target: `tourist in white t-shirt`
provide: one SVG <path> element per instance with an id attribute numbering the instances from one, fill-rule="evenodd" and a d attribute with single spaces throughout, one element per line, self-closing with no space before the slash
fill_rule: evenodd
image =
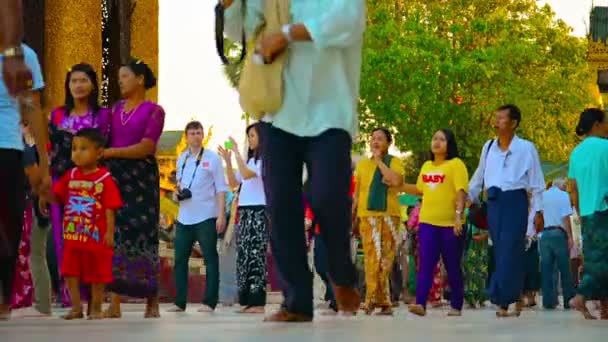
<path id="1" fill-rule="evenodd" d="M 262 160 L 259 146 L 261 146 L 258 122 L 247 127 L 248 149 L 246 160 L 239 153 L 238 146 L 234 139 L 230 138 L 227 148 L 219 147 L 219 151 L 226 163 L 229 184 L 233 189 L 240 185 L 240 193 L 238 201 L 238 226 L 236 235 L 237 251 L 237 278 L 239 303 L 242 307 L 241 313 L 264 313 L 264 307 L 266 303 L 266 254 L 268 242 L 268 220 L 266 212 L 266 201 L 262 176 Z M 237 162 L 238 172 L 234 172 L 231 155 L 234 154 Z"/>

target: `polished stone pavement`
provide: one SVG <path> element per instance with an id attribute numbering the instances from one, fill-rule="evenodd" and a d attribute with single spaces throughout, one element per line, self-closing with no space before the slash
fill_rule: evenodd
<path id="1" fill-rule="evenodd" d="M 406 312 L 404 307 L 397 309 L 395 317 L 377 317 L 360 315 L 348 318 L 342 317 L 317 315 L 314 323 L 279 324 L 263 323 L 261 315 L 237 315 L 234 308 L 221 308 L 213 314 L 204 314 L 196 312 L 197 307 L 193 304 L 186 313 L 177 314 L 163 312 L 160 320 L 143 320 L 143 305 L 124 305 L 123 319 L 96 321 L 64 321 L 58 318 L 62 311 L 58 311 L 53 318 L 31 318 L 17 317 L 7 322 L 0 322 L 0 342 L 21 342 L 40 341 L 83 342 L 111 341 L 122 342 L 190 341 L 212 342 L 249 341 L 283 341 L 287 342 L 320 341 L 336 342 L 341 341 L 426 341 L 507 342 L 511 341 L 562 342 L 608 341 L 608 321 L 585 321 L 577 313 L 558 310 L 551 312 L 538 309 L 525 311 L 520 318 L 496 319 L 493 309 L 466 310 L 461 318 L 445 318 L 446 309 L 432 309 L 427 317 L 416 317 Z M 169 306 L 163 305 L 162 310 L 166 310 Z"/>

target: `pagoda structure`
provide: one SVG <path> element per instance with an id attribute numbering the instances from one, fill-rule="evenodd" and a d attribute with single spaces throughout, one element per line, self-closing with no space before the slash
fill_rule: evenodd
<path id="1" fill-rule="evenodd" d="M 85 1 L 61 0 L 24 0 L 25 42 L 37 52 L 42 67 L 46 85 L 43 96 L 43 106 L 48 111 L 64 103 L 64 82 L 68 68 L 77 63 L 85 62 L 94 66 L 103 82 L 102 89 L 102 103 L 107 106 L 118 99 L 117 71 L 120 65 L 128 60 L 130 56 L 144 60 L 158 74 L 158 29 L 159 7 L 158 0 L 89 0 Z M 146 94 L 150 100 L 157 100 L 157 90 L 153 89 Z"/>
<path id="2" fill-rule="evenodd" d="M 607 105 L 608 95 L 608 47 L 607 43 L 608 35 L 608 7 L 602 6 L 594 6 L 591 12 L 590 19 L 590 31 L 588 35 L 588 52 L 587 59 L 590 65 L 597 76 L 596 83 L 600 94 L 602 106 Z"/>

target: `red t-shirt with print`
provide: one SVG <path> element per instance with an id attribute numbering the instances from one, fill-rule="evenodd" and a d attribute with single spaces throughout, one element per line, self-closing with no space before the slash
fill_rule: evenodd
<path id="1" fill-rule="evenodd" d="M 83 174 L 77 167 L 67 171 L 53 187 L 53 191 L 64 206 L 63 233 L 64 247 L 69 248 L 82 248 L 95 251 L 107 249 L 104 243 L 104 239 L 107 229 L 106 209 L 117 210 L 123 205 L 119 190 L 108 169 L 101 167 L 96 171 L 89 174 Z"/>

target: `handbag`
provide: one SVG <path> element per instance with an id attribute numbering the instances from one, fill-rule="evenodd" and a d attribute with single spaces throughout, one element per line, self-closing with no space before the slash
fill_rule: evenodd
<path id="1" fill-rule="evenodd" d="M 468 221 L 480 229 L 484 230 L 488 230 L 487 213 L 487 204 L 484 199 L 480 199 L 480 202 L 471 204 L 467 217 Z M 491 140 L 486 150 L 484 158 L 484 172 L 482 184 L 482 193 L 485 186 L 485 172 L 487 157 L 489 153 L 491 147 L 495 140 Z"/>
<path id="2" fill-rule="evenodd" d="M 280 32 L 283 26 L 290 23 L 290 0 L 266 0 L 264 10 L 264 23 L 254 36 L 248 43 L 247 55 L 245 59 L 243 68 L 240 77 L 238 91 L 240 96 L 239 101 L 243 110 L 257 120 L 260 120 L 264 115 L 276 113 L 282 106 L 284 94 L 283 77 L 283 73 L 287 60 L 287 53 L 285 52 L 276 57 L 272 63 L 268 64 L 259 64 L 254 61 L 254 57 L 256 54 L 255 47 L 260 39 L 267 33 L 276 32 Z"/>

